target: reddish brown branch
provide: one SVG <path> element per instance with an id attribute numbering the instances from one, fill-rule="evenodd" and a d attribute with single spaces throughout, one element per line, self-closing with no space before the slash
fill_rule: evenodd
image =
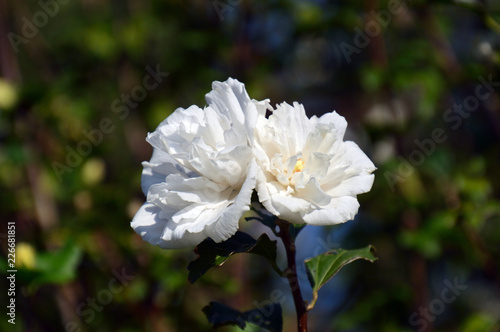
<path id="1" fill-rule="evenodd" d="M 291 237 L 290 232 L 291 224 L 286 221 L 278 219 L 276 223 L 280 228 L 279 234 L 283 242 L 287 256 L 287 268 L 284 274 L 288 280 L 292 293 L 297 315 L 297 326 L 299 332 L 307 332 L 307 309 L 301 293 L 296 267 L 296 251 L 295 244 Z"/>

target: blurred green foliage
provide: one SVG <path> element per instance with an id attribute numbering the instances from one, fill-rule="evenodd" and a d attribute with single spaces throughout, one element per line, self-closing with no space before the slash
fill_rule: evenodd
<path id="1" fill-rule="evenodd" d="M 145 243 L 128 225 L 144 198 L 140 188 L 141 161 L 150 159 L 151 150 L 144 137 L 176 108 L 203 104 L 212 81 L 234 77 L 245 83 L 252 99 L 270 98 L 272 103 L 300 101 L 310 115 L 336 110 L 349 121 L 348 138 L 357 142 L 371 157 L 378 167 L 373 191 L 360 197 L 361 207 L 357 220 L 332 228 L 326 227 L 318 231 L 324 237 L 339 233 L 342 248 L 376 247 L 379 260 L 373 264 L 352 264 L 333 279 L 332 284 L 310 315 L 311 331 L 499 331 L 500 291 L 500 96 L 498 87 L 472 111 L 454 121 L 447 120 L 446 112 L 475 94 L 480 77 L 500 82 L 500 9 L 496 1 L 404 0 L 400 9 L 363 48 L 356 44 L 358 31 L 363 31 L 392 1 L 378 0 L 356 1 L 227 0 L 213 1 L 96 1 L 1 1 L 0 5 L 0 219 L 16 222 L 17 256 L 17 325 L 8 324 L 5 315 L 0 321 L 2 331 L 211 331 L 202 310 L 212 299 L 244 311 L 269 298 L 271 290 L 283 287 L 260 257 L 233 257 L 222 267 L 211 270 L 193 285 L 187 282 L 187 263 L 196 256 L 190 251 L 165 251 Z M 416 323 L 410 320 L 411 315 L 440 298 L 444 281 L 457 279 L 468 288 L 432 320 Z M 149 67 L 169 74 L 142 98 L 139 94 Z M 431 138 L 436 127 L 444 130 L 447 139 L 426 155 L 415 142 Z M 124 269 L 133 279 L 122 284 L 106 305 L 111 280 Z M 311 236 L 299 250 L 311 251 L 319 247 L 307 226 L 298 238 Z M 284 331 L 294 329 L 293 308 L 284 306 Z M 1 229 L 1 273 L 6 271 L 6 229 Z M 425 157 L 409 171 L 403 167 L 415 157 L 418 150 Z M 360 51 L 346 55 L 341 46 L 350 45 Z M 102 119 L 109 119 L 107 132 L 103 132 Z M 6 292 L 1 291 L 1 304 L 8 300 Z M 98 299 L 94 308 L 89 299 Z M 55 168 L 55 162 L 68 168 Z"/>

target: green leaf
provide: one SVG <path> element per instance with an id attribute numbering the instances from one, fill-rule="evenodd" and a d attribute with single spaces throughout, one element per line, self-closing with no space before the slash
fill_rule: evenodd
<path id="1" fill-rule="evenodd" d="M 256 220 L 268 227 L 277 235 L 276 230 L 276 222 L 275 224 L 277 217 L 275 216 L 268 216 L 261 214 L 259 214 L 259 217 L 248 217 L 244 219 L 248 222 L 254 220 Z"/>
<path id="2" fill-rule="evenodd" d="M 262 205 L 258 200 L 258 197 L 256 193 L 252 193 L 252 202 L 251 209 L 257 216 L 246 217 L 245 219 L 248 223 L 248 221 L 256 220 L 260 222 L 271 229 L 275 235 L 278 235 L 276 231 L 276 223 L 277 217 L 269 213 Z"/>
<path id="3" fill-rule="evenodd" d="M 76 269 L 81 257 L 81 250 L 73 243 L 68 242 L 63 248 L 57 251 L 53 252 L 39 253 L 36 258 L 36 269 L 42 273 L 32 281 L 35 286 L 46 283 L 63 283 L 74 279 L 76 275 Z"/>
<path id="4" fill-rule="evenodd" d="M 236 325 L 242 329 L 247 325 L 241 316 L 241 312 L 226 306 L 217 302 L 212 301 L 208 306 L 206 306 L 202 309 L 206 316 L 208 320 L 212 325 L 213 328 L 230 325 Z"/>
<path id="5" fill-rule="evenodd" d="M 312 258 L 306 260 L 305 262 L 308 278 L 312 287 L 313 293 L 313 298 L 307 309 L 309 310 L 313 308 L 317 300 L 319 289 L 335 275 L 339 272 L 342 267 L 358 259 L 364 259 L 373 262 L 378 258 L 374 255 L 375 249 L 372 245 L 370 245 L 364 248 L 351 250 L 339 249 L 332 250 Z"/>
<path id="6" fill-rule="evenodd" d="M 231 256 L 238 253 L 252 253 L 266 258 L 271 264 L 273 268 L 279 275 L 283 274 L 276 263 L 276 259 L 277 241 L 271 241 L 267 234 L 263 234 L 256 240 L 249 235 L 239 231 L 236 234 L 224 242 L 218 243 L 209 238 L 200 243 L 194 250 L 198 255 L 196 259 L 189 263 L 188 268 L 188 280 L 193 283 L 210 269 L 215 266 L 220 266 Z"/>
<path id="7" fill-rule="evenodd" d="M 80 248 L 70 240 L 65 245 L 65 246 L 57 250 L 42 252 L 37 252 L 35 258 L 35 266 L 31 268 L 21 267 L 18 270 L 18 275 L 19 279 L 29 286 L 29 291 L 35 291 L 40 285 L 49 284 L 62 284 L 75 279 L 76 275 L 76 270 L 81 259 L 82 253 Z"/>
<path id="8" fill-rule="evenodd" d="M 242 312 L 236 310 L 219 303 L 211 301 L 209 305 L 203 308 L 203 311 L 214 328 L 230 325 L 237 325 L 241 330 L 245 329 L 247 323 L 251 323 L 272 332 L 281 332 L 283 327 L 282 311 L 280 303 L 273 303 L 270 305 L 248 311 Z"/>

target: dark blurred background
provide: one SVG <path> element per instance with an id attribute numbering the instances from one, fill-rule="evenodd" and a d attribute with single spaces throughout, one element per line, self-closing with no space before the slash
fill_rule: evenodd
<path id="1" fill-rule="evenodd" d="M 500 331 L 500 3 L 496 0 L 387 1 L 383 0 L 305 1 L 275 0 L 110 1 L 102 0 L 0 0 L 0 166 L 1 270 L 1 331 L 211 331 L 202 308 L 214 299 L 243 311 L 267 304 L 274 290 L 283 290 L 285 331 L 294 331 L 294 311 L 287 284 L 276 278 L 265 260 L 247 255 L 234 256 L 222 267 L 212 270 L 192 286 L 187 280 L 187 263 L 195 256 L 192 250 L 168 251 L 149 245 L 133 232 L 128 223 L 145 199 L 140 188 L 141 161 L 149 160 L 152 150 L 144 138 L 177 107 L 203 106 L 212 81 L 233 77 L 245 83 L 251 98 L 303 103 L 310 116 L 335 110 L 349 121 L 347 138 L 358 143 L 378 167 L 372 191 L 360 196 L 361 208 L 355 220 L 336 227 L 306 227 L 297 240 L 300 260 L 334 248 L 360 248 L 372 243 L 377 248 L 378 262 L 353 262 L 320 291 L 318 305 L 310 314 L 310 331 Z M 8 324 L 4 306 L 7 302 L 7 223 L 16 225 L 16 325 Z M 305 298 L 312 294 L 302 270 Z M 260 232 L 256 225 L 245 225 L 254 235 Z M 228 326 L 222 331 L 238 331 Z"/>

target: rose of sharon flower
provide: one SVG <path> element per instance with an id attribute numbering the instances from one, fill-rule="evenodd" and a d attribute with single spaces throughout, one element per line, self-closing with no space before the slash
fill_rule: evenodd
<path id="1" fill-rule="evenodd" d="M 255 186 L 257 169 L 247 137 L 252 131 L 245 122 L 247 112 L 252 111 L 255 115 L 255 101 L 250 100 L 242 83 L 230 78 L 224 82 L 213 82 L 212 91 L 206 95 L 208 106 L 203 109 L 193 105 L 187 109 L 179 108 L 160 124 L 156 130 L 148 135 L 147 140 L 154 148 L 151 160 L 143 163 L 142 188 L 148 200 L 139 210 L 130 224 L 147 242 L 168 249 L 195 246 L 208 237 L 219 243 L 234 235 L 238 228 L 239 219 L 249 208 L 252 193 Z"/>
<path id="2" fill-rule="evenodd" d="M 256 188 L 260 201 L 268 211 L 291 223 L 299 224 L 328 225 L 342 223 L 353 219 L 357 213 L 359 206 L 356 196 L 371 189 L 374 179 L 373 171 L 377 168 L 354 142 L 343 141 L 347 125 L 346 119 L 335 112 L 325 114 L 319 118 L 315 116 L 308 118 L 302 105 L 295 102 L 293 106 L 286 103 L 277 106 L 269 118 L 265 117 L 266 107 L 258 107 L 258 117 L 255 127 L 253 145 L 254 155 L 260 168 Z"/>

